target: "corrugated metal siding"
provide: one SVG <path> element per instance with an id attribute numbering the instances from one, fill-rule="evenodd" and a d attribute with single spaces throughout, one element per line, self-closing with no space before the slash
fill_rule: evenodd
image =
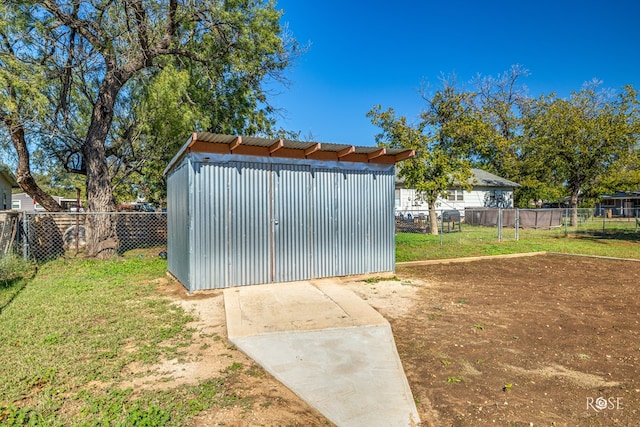
<path id="1" fill-rule="evenodd" d="M 272 175 L 273 183 L 273 194 L 272 198 L 273 210 L 273 239 L 274 243 L 272 281 L 279 282 L 302 280 L 312 277 L 310 264 L 311 256 L 310 238 L 311 226 L 310 203 L 310 167 L 303 165 L 273 165 Z"/>
<path id="2" fill-rule="evenodd" d="M 189 200 L 190 185 L 189 184 L 189 166 L 188 161 L 183 161 L 183 163 L 174 169 L 172 171 L 168 178 L 167 193 L 167 203 L 170 208 L 167 213 L 167 222 L 168 242 L 167 246 L 168 264 L 168 270 L 186 287 L 190 290 L 190 250 L 189 246 L 190 242 L 190 232 L 189 228 L 191 223 L 190 217 Z"/>
<path id="3" fill-rule="evenodd" d="M 283 164 L 265 161 L 224 161 L 195 162 L 190 190 L 186 168 L 174 170 L 169 176 L 170 232 L 170 271 L 192 291 L 245 285 L 367 273 L 393 270 L 395 262 L 394 207 L 394 167 L 385 169 L 378 166 L 369 170 L 361 165 L 358 170 L 350 170 L 342 166 L 322 167 L 317 164 Z"/>
<path id="4" fill-rule="evenodd" d="M 270 236 L 271 231 L 270 214 L 271 168 L 269 164 L 246 162 L 233 162 L 228 165 L 230 169 L 228 192 L 230 207 L 228 219 L 230 226 L 229 242 L 230 248 L 229 260 L 230 272 L 228 286 L 236 286 L 265 283 L 270 282 L 271 247 Z"/>
<path id="5" fill-rule="evenodd" d="M 375 229 L 371 236 L 371 247 L 375 249 L 370 259 L 376 262 L 369 271 L 395 271 L 395 211 L 394 207 L 395 199 L 395 172 L 393 168 L 392 170 L 373 172 L 372 177 L 373 181 L 372 186 L 372 207 L 371 211 L 374 219 L 373 224 Z"/>
<path id="6" fill-rule="evenodd" d="M 338 232 L 337 211 L 338 207 L 337 182 L 339 177 L 335 170 L 327 169 L 314 169 L 312 183 L 312 201 L 311 205 L 312 213 L 312 278 L 335 276 L 338 254 L 335 243 L 338 238 Z"/>
<path id="7" fill-rule="evenodd" d="M 395 243 L 393 211 L 394 195 L 394 171 L 350 171 L 335 169 L 315 169 L 313 181 L 312 219 L 313 227 L 313 278 L 337 276 L 394 270 L 395 260 Z"/>
<path id="8" fill-rule="evenodd" d="M 229 270 L 228 262 L 229 256 L 228 238 L 229 228 L 228 220 L 229 204 L 227 193 L 228 176 L 229 172 L 228 168 L 218 164 L 194 162 L 192 213 L 192 245 L 191 264 L 192 276 L 191 291 L 207 289 L 224 288 L 228 282 Z"/>

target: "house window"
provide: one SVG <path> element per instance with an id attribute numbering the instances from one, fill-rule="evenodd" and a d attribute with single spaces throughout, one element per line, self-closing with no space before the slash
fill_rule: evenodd
<path id="1" fill-rule="evenodd" d="M 464 199 L 464 191 L 460 190 L 449 190 L 447 199 L 449 200 L 447 201 L 463 201 Z"/>
<path id="2" fill-rule="evenodd" d="M 15 210 L 20 210 L 21 208 L 21 201 L 19 200 L 13 200 L 12 203 L 12 209 Z"/>
<path id="3" fill-rule="evenodd" d="M 603 199 L 602 202 L 602 206 L 611 207 L 615 207 L 616 203 L 615 204 L 615 199 Z"/>

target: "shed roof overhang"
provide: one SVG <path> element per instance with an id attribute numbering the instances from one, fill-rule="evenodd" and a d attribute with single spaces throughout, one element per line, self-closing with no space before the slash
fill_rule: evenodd
<path id="1" fill-rule="evenodd" d="M 337 161 L 384 164 L 392 164 L 415 156 L 414 150 L 377 147 L 367 147 L 339 144 L 312 142 L 304 142 L 285 139 L 270 139 L 257 137 L 225 135 L 203 132 L 193 134 L 164 169 L 165 175 L 177 164 L 184 155 L 191 152 L 196 152 L 218 154 L 234 154 L 251 156 L 274 157 L 328 161 Z"/>

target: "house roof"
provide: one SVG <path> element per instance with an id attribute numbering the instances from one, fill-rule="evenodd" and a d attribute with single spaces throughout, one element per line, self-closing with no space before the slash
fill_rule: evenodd
<path id="1" fill-rule="evenodd" d="M 335 161 L 388 164 L 392 164 L 414 156 L 414 151 L 406 149 L 395 149 L 379 147 L 369 147 L 319 142 L 306 142 L 284 139 L 272 139 L 248 136 L 224 135 L 205 132 L 191 134 L 192 135 L 165 168 L 164 174 L 168 173 L 180 160 L 183 156 L 190 152 L 197 152 L 217 154 L 235 154 L 256 156 Z"/>
<path id="2" fill-rule="evenodd" d="M 471 170 L 472 175 L 469 179 L 469 182 L 475 186 L 494 187 L 501 187 L 516 188 L 521 187 L 521 185 L 509 180 L 490 173 L 481 169 L 473 168 Z M 397 169 L 396 174 L 396 184 L 405 182 L 402 177 L 400 177 Z"/>
<path id="3" fill-rule="evenodd" d="M 613 194 L 606 194 L 602 195 L 602 199 L 633 199 L 640 198 L 640 189 L 639 191 L 628 193 L 620 191 L 618 191 Z"/>
<path id="4" fill-rule="evenodd" d="M 472 171 L 472 176 L 469 181 L 476 186 L 499 187 L 510 187 L 514 188 L 521 187 L 521 185 L 509 180 L 498 176 L 481 169 L 474 168 L 470 171 Z"/>
<path id="5" fill-rule="evenodd" d="M 12 188 L 19 188 L 19 185 L 15 177 L 8 167 L 6 165 L 0 164 L 0 175 L 4 176 L 5 178 L 10 184 Z"/>

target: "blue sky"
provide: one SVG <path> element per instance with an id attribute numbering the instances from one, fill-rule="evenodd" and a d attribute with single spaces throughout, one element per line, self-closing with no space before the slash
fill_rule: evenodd
<path id="1" fill-rule="evenodd" d="M 301 44 L 309 43 L 309 49 L 287 72 L 291 87 L 277 89 L 280 93 L 271 100 L 274 105 L 284 110 L 277 125 L 288 130 L 301 131 L 303 140 L 311 134 L 316 141 L 375 146 L 374 136 L 378 131 L 365 115 L 375 105 L 380 104 L 414 120 L 426 106 L 418 91 L 422 82 L 427 81 L 433 89 L 440 89 L 439 76 L 455 73 L 458 83 L 465 84 L 475 76 L 496 76 L 518 63 L 530 71 L 530 75 L 522 80 L 531 96 L 554 92 L 564 97 L 580 89 L 584 82 L 597 78 L 603 82 L 603 87 L 617 89 L 629 83 L 640 91 L 640 3 L 633 0 L 596 1 L 592 0 L 526 0 L 352 1 L 335 1 L 279 0 L 276 5 L 285 12 L 282 20 Z"/>

